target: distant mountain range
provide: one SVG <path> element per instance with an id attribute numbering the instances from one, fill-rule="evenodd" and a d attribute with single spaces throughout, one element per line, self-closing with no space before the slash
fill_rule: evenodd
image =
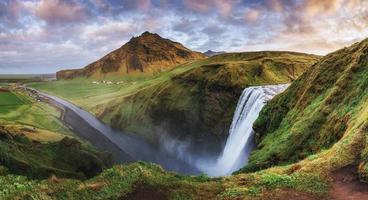
<path id="1" fill-rule="evenodd" d="M 224 51 L 220 51 L 218 52 L 210 50 L 207 50 L 207 51 L 203 53 L 205 55 L 209 57 L 217 55 L 227 53 Z"/>
<path id="2" fill-rule="evenodd" d="M 133 37 L 129 42 L 98 60 L 81 69 L 73 70 L 64 70 L 57 72 L 57 79 L 69 79 L 77 77 L 101 78 L 106 77 L 120 76 L 126 74 L 138 72 L 153 73 L 169 69 L 177 65 L 193 60 L 206 58 L 206 56 L 199 52 L 192 51 L 181 44 L 162 37 L 155 33 L 145 32 L 138 37 Z"/>

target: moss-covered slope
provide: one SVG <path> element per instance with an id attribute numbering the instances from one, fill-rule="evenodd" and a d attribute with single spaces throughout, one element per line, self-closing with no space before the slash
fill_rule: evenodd
<path id="1" fill-rule="evenodd" d="M 110 157 L 102 153 L 99 153 L 92 148 L 81 144 L 78 140 L 66 137 L 61 140 L 54 142 L 38 142 L 40 141 L 30 139 L 22 133 L 26 131 L 22 129 L 15 132 L 14 129 L 10 129 L 6 126 L 0 126 L 0 165 L 5 166 L 11 173 L 25 175 L 32 178 L 46 178 L 52 175 L 56 175 L 60 177 L 78 178 L 85 179 L 97 175 L 104 169 L 111 164 Z"/>
<path id="2" fill-rule="evenodd" d="M 0 168 L 0 181 L 1 185 L 0 196 L 1 199 L 86 199 L 90 200 L 97 199 L 109 199 L 113 200 L 117 199 L 136 200 L 153 199 L 158 200 L 179 200 L 183 199 L 194 200 L 222 200 L 238 199 L 253 200 L 286 199 L 286 198 L 297 199 L 306 199 L 311 200 L 328 199 L 326 192 L 328 188 L 325 182 L 317 176 L 305 174 L 296 174 L 289 176 L 266 171 L 253 174 L 243 174 L 234 176 L 227 178 L 209 178 L 205 176 L 192 177 L 179 175 L 174 173 L 170 173 L 163 170 L 158 165 L 143 163 L 135 163 L 125 166 L 118 165 L 106 170 L 98 176 L 84 181 L 69 179 L 62 179 L 54 176 L 46 180 L 30 180 L 24 177 L 9 174 L 1 175 L 1 165 Z"/>
<path id="3" fill-rule="evenodd" d="M 276 97 L 265 106 L 254 126 L 257 133 L 258 148 L 251 154 L 249 163 L 244 170 L 257 170 L 280 164 L 291 163 L 309 157 L 297 165 L 296 169 L 302 170 L 330 172 L 344 166 L 361 162 L 360 169 L 362 176 L 366 178 L 367 166 L 367 151 L 362 149 L 367 149 L 368 113 L 368 39 L 332 53 L 324 57 L 317 63 L 311 67 L 282 94 Z"/>
<path id="4" fill-rule="evenodd" d="M 215 56 L 200 62 L 194 67 L 169 79 L 130 95 L 118 98 L 96 106 L 97 115 L 105 121 L 111 123 L 113 127 L 127 130 L 145 135 L 152 139 L 158 138 L 152 133 L 169 133 L 171 137 L 182 139 L 191 138 L 195 146 L 218 152 L 221 148 L 221 144 L 226 137 L 239 96 L 244 88 L 251 85 L 260 85 L 286 83 L 294 80 L 320 58 L 318 56 L 289 52 L 248 52 L 246 53 L 231 53 Z M 210 144 L 204 147 L 203 144 Z"/>

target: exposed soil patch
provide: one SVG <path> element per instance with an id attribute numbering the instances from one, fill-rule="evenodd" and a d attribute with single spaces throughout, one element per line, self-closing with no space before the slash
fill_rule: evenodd
<path id="1" fill-rule="evenodd" d="M 324 198 L 305 192 L 296 191 L 291 189 L 284 189 L 282 190 L 281 190 L 276 193 L 267 193 L 263 195 L 260 199 L 263 200 L 288 200 L 286 199 L 293 200 L 324 200 Z"/>
<path id="2" fill-rule="evenodd" d="M 159 188 L 148 185 L 143 184 L 139 184 L 135 186 L 134 190 L 123 197 L 122 196 L 121 200 L 144 200 L 148 199 L 157 200 L 167 200 L 169 199 L 167 193 L 163 190 Z"/>
<path id="3" fill-rule="evenodd" d="M 368 184 L 359 181 L 359 180 L 356 168 L 352 166 L 349 166 L 336 171 L 332 173 L 332 177 L 333 179 L 331 184 L 330 199 L 335 200 L 363 200 L 368 199 Z"/>
<path id="4" fill-rule="evenodd" d="M 10 92 L 8 89 L 0 88 L 0 93 L 3 93 L 1 92 L 5 93 Z"/>

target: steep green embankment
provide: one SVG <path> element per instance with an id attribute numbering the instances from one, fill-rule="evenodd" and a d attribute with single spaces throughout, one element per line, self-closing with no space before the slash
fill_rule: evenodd
<path id="1" fill-rule="evenodd" d="M 367 181 L 368 164 L 367 150 L 368 118 L 368 39 L 332 53 L 324 57 L 317 63 L 311 67 L 282 94 L 276 97 L 265 106 L 254 126 L 257 133 L 258 148 L 251 154 L 249 163 L 244 170 L 256 170 L 287 163 L 292 163 L 307 158 L 294 166 L 294 170 L 321 172 L 330 172 L 345 166 L 360 163 L 359 168 L 362 177 Z"/>
<path id="2" fill-rule="evenodd" d="M 91 147 L 81 144 L 78 140 L 66 137 L 59 141 L 54 142 L 42 143 L 36 140 L 32 140 L 28 138 L 26 132 L 32 132 L 32 130 L 27 130 L 26 128 L 18 129 L 10 128 L 6 126 L 0 126 L 0 165 L 4 166 L 12 173 L 25 175 L 32 178 L 38 178 L 36 179 L 46 178 L 52 175 L 56 175 L 60 177 L 79 178 L 88 178 L 96 175 L 99 173 L 111 163 L 107 156 L 94 150 Z"/>
<path id="3" fill-rule="evenodd" d="M 53 174 L 62 177 L 84 178 L 93 176 L 101 172 L 103 169 L 111 164 L 107 155 L 97 152 L 94 148 L 75 139 L 72 133 L 59 119 L 61 114 L 60 110 L 56 109 L 45 103 L 32 98 L 23 90 L 4 86 L 0 92 L 0 166 L 5 166 L 10 173 L 26 175 L 26 176 L 39 179 L 48 177 Z"/>
<path id="4" fill-rule="evenodd" d="M 195 66 L 183 72 L 130 95 L 119 97 L 107 102 L 100 104 L 95 107 L 98 116 L 116 128 L 124 129 L 141 134 L 155 139 L 154 132 L 168 132 L 170 136 L 182 139 L 190 137 L 196 142 L 204 144 L 204 140 L 213 142 L 213 146 L 206 147 L 218 150 L 227 135 L 235 107 L 241 92 L 246 87 L 252 85 L 261 85 L 285 83 L 293 81 L 311 65 L 317 61 L 318 56 L 289 52 L 249 52 L 247 53 L 232 53 L 220 55 L 192 64 Z"/>

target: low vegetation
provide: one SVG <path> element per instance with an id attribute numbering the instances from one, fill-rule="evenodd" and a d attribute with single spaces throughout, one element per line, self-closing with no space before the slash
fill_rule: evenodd
<path id="1" fill-rule="evenodd" d="M 72 133 L 59 119 L 60 115 L 61 115 L 60 111 L 55 108 L 50 106 L 44 102 L 40 102 L 28 96 L 24 91 L 18 90 L 14 90 L 7 88 L 5 92 L 0 92 L 0 124 L 5 124 L 17 126 L 21 125 L 24 126 L 30 126 L 39 132 L 42 132 L 49 135 L 50 131 L 56 134 L 69 135 L 69 137 Z"/>
<path id="2" fill-rule="evenodd" d="M 184 176 L 164 171 L 159 166 L 140 162 L 124 166 L 119 165 L 109 169 L 105 170 L 99 175 L 89 180 L 83 181 L 72 179 L 63 179 L 53 176 L 46 180 L 30 180 L 25 177 L 12 175 L 0 176 L 0 182 L 5 184 L 4 189 L 0 194 L 0 198 L 5 199 L 24 199 L 28 198 L 41 199 L 127 199 L 132 200 L 137 199 L 156 199 L 160 200 L 171 199 L 249 199 L 270 199 L 270 197 L 278 197 L 282 199 L 286 195 L 292 195 L 297 198 L 300 195 L 307 195 L 312 199 L 317 199 L 325 196 L 328 189 L 328 185 L 318 177 L 308 174 L 300 174 L 291 176 L 278 174 L 271 172 L 265 171 L 254 174 L 243 174 L 234 176 L 227 178 L 210 178 L 203 176 L 194 177 Z"/>

